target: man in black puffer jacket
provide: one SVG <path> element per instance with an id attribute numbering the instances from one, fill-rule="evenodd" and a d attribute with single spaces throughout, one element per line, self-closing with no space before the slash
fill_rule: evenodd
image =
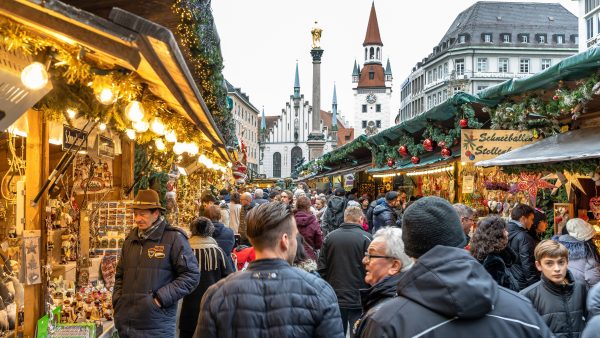
<path id="1" fill-rule="evenodd" d="M 335 196 L 331 197 L 327 204 L 327 208 L 323 216 L 322 225 L 321 225 L 324 236 L 338 228 L 343 223 L 344 219 L 344 211 L 347 205 L 347 200 L 345 197 L 345 190 L 342 188 L 336 188 L 335 192 Z"/>
<path id="2" fill-rule="evenodd" d="M 189 294 L 197 287 L 200 277 L 199 266 L 187 239 L 182 230 L 170 226 L 160 215 L 160 210 L 165 210 L 160 204 L 158 194 L 152 190 L 140 190 L 133 204 L 136 226 L 131 231 L 124 242 L 121 256 L 117 265 L 113 295 L 115 326 L 121 338 L 151 337 L 175 337 L 175 330 L 177 306 L 178 300 Z"/>
<path id="3" fill-rule="evenodd" d="M 587 316 L 586 305 L 587 289 L 584 284 L 575 281 L 572 274 L 568 269 L 568 250 L 564 245 L 552 240 L 544 240 L 535 248 L 535 260 L 536 266 L 542 273 L 540 281 L 521 291 L 521 294 L 530 299 L 534 307 L 541 316 L 557 338 L 579 338 L 585 326 L 585 320 Z"/>
<path id="4" fill-rule="evenodd" d="M 255 249 L 256 260 L 250 263 L 247 270 L 238 272 L 223 279 L 209 288 L 202 299 L 198 323 L 194 337 L 253 338 L 271 337 L 284 338 L 301 337 L 344 338 L 336 296 L 331 286 L 318 277 L 290 265 L 295 258 L 297 246 L 296 236 L 298 232 L 291 207 L 284 203 L 272 202 L 259 205 L 250 211 L 247 221 L 247 235 Z"/>
<path id="5" fill-rule="evenodd" d="M 360 337 L 368 338 L 417 337 L 425 338 L 436 337 L 468 337 L 503 338 L 510 337 L 529 338 L 552 337 L 552 334 L 538 314 L 534 312 L 526 298 L 499 286 L 481 265 L 463 248 L 466 242 L 459 217 L 450 203 L 438 197 L 426 197 L 416 201 L 406 209 L 403 217 L 402 236 L 406 254 L 416 259 L 415 264 L 400 278 L 396 297 L 377 305 L 365 319 Z"/>
<path id="6" fill-rule="evenodd" d="M 384 202 L 376 206 L 373 212 L 373 233 L 378 232 L 376 231 L 383 227 L 395 226 L 400 227 L 401 225 L 401 219 L 399 219 L 397 214 L 396 209 L 399 205 L 399 199 L 398 201 L 399 194 L 395 191 L 391 191 L 386 193 Z"/>
<path id="7" fill-rule="evenodd" d="M 508 223 L 509 243 L 509 247 L 517 254 L 517 260 L 510 267 L 510 271 L 519 284 L 519 290 L 523 289 L 539 280 L 540 275 L 535 266 L 534 252 L 535 246 L 535 239 L 527 232 L 533 224 L 534 215 L 534 209 L 529 206 L 523 204 L 519 204 L 511 211 L 511 219 Z"/>

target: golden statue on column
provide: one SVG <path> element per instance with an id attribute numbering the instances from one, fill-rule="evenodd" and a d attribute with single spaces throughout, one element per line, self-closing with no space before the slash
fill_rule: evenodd
<path id="1" fill-rule="evenodd" d="M 315 25 L 311 31 L 312 37 L 312 47 L 313 49 L 317 49 L 320 48 L 320 41 L 322 33 L 322 29 L 317 26 L 318 21 L 315 21 Z"/>

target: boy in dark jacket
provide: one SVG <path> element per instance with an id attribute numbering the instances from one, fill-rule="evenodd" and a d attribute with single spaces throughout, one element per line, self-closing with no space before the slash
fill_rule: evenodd
<path id="1" fill-rule="evenodd" d="M 522 290 L 536 282 L 539 281 L 539 273 L 536 268 L 534 261 L 535 240 L 527 231 L 532 227 L 534 218 L 534 209 L 527 205 L 523 204 L 519 204 L 511 211 L 511 219 L 508 223 L 509 241 L 509 246 L 517 255 L 517 259 L 515 263 L 511 265 L 510 270 L 512 274 L 519 284 L 519 289 Z"/>
<path id="2" fill-rule="evenodd" d="M 578 338 L 585 327 L 586 307 L 586 301 L 587 291 L 584 285 L 575 281 L 568 269 L 568 250 L 564 245 L 552 240 L 543 240 L 535 249 L 535 266 L 543 274 L 540 281 L 521 291 L 523 295 L 530 299 L 533 305 L 557 338 L 561 337 Z"/>
<path id="3" fill-rule="evenodd" d="M 600 333 L 600 284 L 596 284 L 595 286 L 590 289 L 588 293 L 587 304 L 587 309 L 590 317 L 584 330 L 581 337 L 584 338 L 592 338 L 597 337 L 598 333 Z"/>

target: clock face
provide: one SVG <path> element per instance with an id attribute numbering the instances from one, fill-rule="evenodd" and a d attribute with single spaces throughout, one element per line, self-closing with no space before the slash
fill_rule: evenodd
<path id="1" fill-rule="evenodd" d="M 371 104 L 375 103 L 377 100 L 377 98 L 375 94 L 373 93 L 369 93 L 366 98 L 366 101 Z"/>

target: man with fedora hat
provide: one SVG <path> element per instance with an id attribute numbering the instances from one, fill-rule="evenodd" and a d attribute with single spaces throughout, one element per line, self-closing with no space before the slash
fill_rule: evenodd
<path id="1" fill-rule="evenodd" d="M 525 297 L 499 286 L 481 264 L 465 250 L 466 240 L 458 214 L 450 203 L 442 198 L 429 196 L 418 200 L 408 207 L 403 215 L 402 238 L 406 254 L 416 260 L 413 266 L 398 281 L 396 296 L 377 305 L 367 313 L 358 330 L 357 337 L 463 337 L 469 336 L 490 337 L 553 337 L 552 333 L 538 314 L 533 311 L 531 304 Z"/>
<path id="2" fill-rule="evenodd" d="M 168 224 L 160 212 L 165 210 L 161 205 L 157 191 L 148 189 L 139 191 L 131 207 L 134 213 L 136 227 L 126 237 L 117 266 L 113 296 L 115 326 L 121 338 L 132 337 L 175 337 L 177 301 L 192 292 L 198 284 L 200 276 L 198 263 L 192 251 L 187 238 L 183 231 Z"/>

